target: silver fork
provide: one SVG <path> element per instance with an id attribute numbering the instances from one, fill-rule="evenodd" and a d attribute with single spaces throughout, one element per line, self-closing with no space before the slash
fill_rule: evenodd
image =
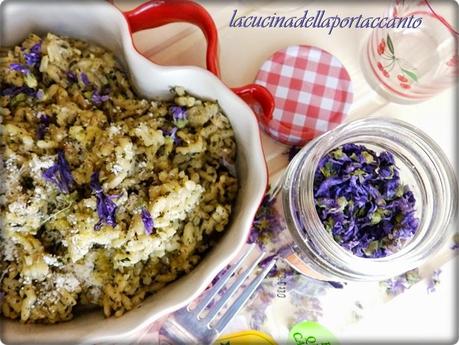
<path id="1" fill-rule="evenodd" d="M 216 340 L 226 326 L 252 295 L 275 264 L 276 258 L 269 259 L 264 264 L 260 271 L 251 281 L 246 287 L 240 288 L 244 282 L 257 267 L 265 255 L 265 253 L 261 252 L 256 253 L 256 258 L 249 261 L 250 254 L 254 252 L 256 245 L 252 244 L 239 260 L 228 268 L 211 288 L 201 294 L 195 307 L 191 304 L 173 313 L 165 322 L 160 331 L 160 334 L 165 336 L 173 344 L 183 345 L 188 344 L 198 344 L 202 345 L 209 344 Z M 217 319 L 218 314 L 226 306 L 228 306 L 228 302 L 238 289 L 241 290 L 239 296 L 231 303 L 226 311 Z M 249 267 L 240 273 L 236 271 L 246 262 L 250 263 Z M 227 290 L 222 292 L 220 299 L 215 299 L 216 295 L 221 291 L 223 287 L 227 287 Z M 234 282 L 231 284 L 227 284 L 233 275 L 234 273 Z"/>

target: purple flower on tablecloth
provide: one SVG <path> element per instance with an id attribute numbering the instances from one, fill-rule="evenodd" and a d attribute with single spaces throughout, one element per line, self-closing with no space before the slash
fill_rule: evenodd
<path id="1" fill-rule="evenodd" d="M 282 231 L 282 227 L 279 212 L 274 208 L 275 199 L 270 200 L 270 196 L 265 196 L 255 216 L 254 220 L 252 224 L 251 232 L 249 236 L 248 243 L 256 243 L 263 250 L 268 243 L 275 243 L 278 239 L 278 234 Z"/>
<path id="2" fill-rule="evenodd" d="M 438 269 L 433 272 L 431 277 L 430 278 L 427 283 L 427 291 L 428 293 L 432 293 L 436 291 L 436 288 L 440 282 L 440 279 L 441 269 Z"/>
<path id="3" fill-rule="evenodd" d="M 420 281 L 421 277 L 420 278 L 419 270 L 416 268 L 405 273 L 399 276 L 381 282 L 381 285 L 386 289 L 386 293 L 392 296 L 398 295 L 408 289 L 415 284 Z"/>

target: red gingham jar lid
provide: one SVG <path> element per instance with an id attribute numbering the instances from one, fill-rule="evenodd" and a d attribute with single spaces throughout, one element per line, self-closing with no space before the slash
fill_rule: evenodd
<path id="1" fill-rule="evenodd" d="M 271 136 L 277 140 L 290 145 L 302 145 L 311 139 L 339 125 L 345 118 L 352 102 L 353 95 L 350 76 L 347 71 L 338 59 L 329 53 L 317 47 L 302 45 L 295 45 L 276 52 L 263 64 L 256 77 L 256 83 L 266 87 L 273 94 L 275 101 L 275 109 L 271 119 L 263 119 L 259 125 Z"/>

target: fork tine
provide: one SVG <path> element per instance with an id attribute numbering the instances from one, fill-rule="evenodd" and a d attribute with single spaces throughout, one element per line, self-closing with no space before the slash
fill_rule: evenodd
<path id="1" fill-rule="evenodd" d="M 246 301 L 251 297 L 254 292 L 275 264 L 277 259 L 273 258 L 269 263 L 257 277 L 250 283 L 248 287 L 244 289 L 240 296 L 236 299 L 228 310 L 224 314 L 218 322 L 214 328 L 215 328 L 217 332 L 221 333 L 226 326 L 232 319 L 237 312 L 244 306 Z"/>
<path id="2" fill-rule="evenodd" d="M 248 269 L 241 273 L 238 277 L 230 287 L 221 297 L 214 306 L 210 308 L 209 313 L 202 321 L 208 325 L 215 317 L 228 300 L 235 292 L 241 285 L 244 281 L 257 266 L 265 254 L 262 251 Z"/>
<path id="3" fill-rule="evenodd" d="M 220 277 L 216 283 L 208 292 L 204 293 L 203 298 L 195 308 L 188 311 L 198 316 L 202 312 L 209 303 L 221 289 L 224 285 L 230 278 L 232 275 L 241 265 L 253 250 L 256 244 L 251 244 L 248 249 L 240 259 L 232 266 L 226 271 L 222 277 Z"/>

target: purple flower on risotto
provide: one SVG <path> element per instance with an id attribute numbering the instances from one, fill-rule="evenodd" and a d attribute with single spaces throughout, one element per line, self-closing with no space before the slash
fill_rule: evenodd
<path id="1" fill-rule="evenodd" d="M 92 96 L 92 100 L 95 105 L 100 105 L 104 102 L 108 101 L 110 97 L 107 95 L 100 94 L 97 90 L 95 91 L 94 91 Z"/>
<path id="2" fill-rule="evenodd" d="M 42 89 L 41 89 L 37 90 L 37 91 L 35 95 L 38 100 L 43 100 L 45 95 Z"/>
<path id="3" fill-rule="evenodd" d="M 78 79 L 75 73 L 71 71 L 68 71 L 66 74 L 67 78 L 70 84 L 71 83 L 75 83 L 79 80 Z"/>
<path id="4" fill-rule="evenodd" d="M 85 86 L 89 86 L 90 85 L 90 81 L 86 73 L 82 72 L 80 74 L 80 78 L 82 82 Z"/>
<path id="5" fill-rule="evenodd" d="M 14 97 L 19 94 L 23 93 L 28 96 L 35 97 L 37 92 L 33 89 L 26 86 L 18 87 L 14 86 L 2 89 L 1 94 L 3 96 L 7 96 Z"/>
<path id="6" fill-rule="evenodd" d="M 170 130 L 162 129 L 163 134 L 167 137 L 171 138 L 173 141 L 175 145 L 179 145 L 181 142 L 181 140 L 176 134 L 178 130 L 178 128 L 176 127 L 174 127 Z"/>
<path id="7" fill-rule="evenodd" d="M 106 224 L 115 227 L 116 225 L 116 215 L 117 205 L 111 200 L 118 196 L 108 195 L 104 193 L 99 181 L 99 172 L 97 171 L 91 175 L 90 186 L 91 190 L 96 196 L 97 202 L 97 206 L 96 206 L 99 219 L 97 223 L 94 227 L 95 230 L 99 230 L 103 224 Z"/>
<path id="8" fill-rule="evenodd" d="M 186 124 L 188 119 L 186 110 L 184 107 L 176 106 L 171 106 L 169 109 L 173 119 L 173 121 L 178 128 L 183 128 Z"/>
<path id="9" fill-rule="evenodd" d="M 415 205 L 416 201 L 413 193 L 408 187 L 402 184 L 399 171 L 392 153 L 385 151 L 378 154 L 362 145 L 346 144 L 330 152 L 321 159 L 315 172 L 314 187 L 314 194 L 317 213 L 325 228 L 341 246 L 359 257 L 380 258 L 391 254 L 413 237 L 419 225 L 419 220 L 416 215 Z"/>
<path id="10" fill-rule="evenodd" d="M 27 65 L 32 66 L 33 66 L 39 63 L 41 59 L 41 41 L 30 48 L 29 53 L 24 53 L 24 57 Z"/>
<path id="11" fill-rule="evenodd" d="M 151 235 L 153 233 L 154 227 L 154 222 L 152 217 L 150 213 L 146 208 L 142 208 L 141 213 L 141 218 L 145 228 L 145 231 L 147 235 Z"/>
<path id="12" fill-rule="evenodd" d="M 49 116 L 45 115 L 41 115 L 39 118 L 40 123 L 38 124 L 37 131 L 37 139 L 42 140 L 44 137 L 47 129 L 50 123 L 51 118 Z"/>
<path id="13" fill-rule="evenodd" d="M 54 184 L 58 187 L 61 192 L 65 193 L 69 193 L 71 188 L 74 184 L 74 181 L 69 164 L 66 160 L 63 150 L 58 150 L 57 155 L 57 160 L 55 164 L 43 172 L 43 177 L 45 180 Z"/>
<path id="14" fill-rule="evenodd" d="M 10 69 L 21 73 L 23 74 L 27 74 L 30 73 L 29 67 L 27 65 L 16 63 L 11 63 L 10 65 Z"/>

